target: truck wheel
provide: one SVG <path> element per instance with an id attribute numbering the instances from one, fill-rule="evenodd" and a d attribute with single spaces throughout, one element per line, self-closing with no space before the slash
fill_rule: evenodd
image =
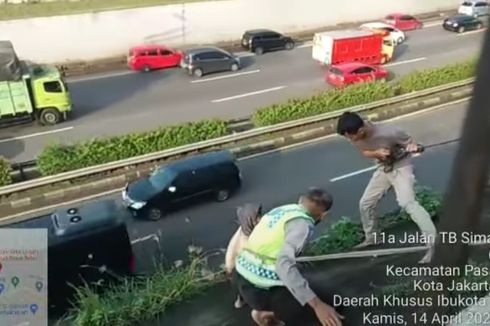
<path id="1" fill-rule="evenodd" d="M 61 119 L 61 115 L 59 111 L 53 108 L 49 108 L 47 109 L 42 110 L 39 116 L 39 120 L 42 125 L 54 125 L 59 123 Z"/>
<path id="2" fill-rule="evenodd" d="M 151 67 L 148 65 L 144 65 L 142 69 L 143 72 L 149 72 L 151 71 Z"/>

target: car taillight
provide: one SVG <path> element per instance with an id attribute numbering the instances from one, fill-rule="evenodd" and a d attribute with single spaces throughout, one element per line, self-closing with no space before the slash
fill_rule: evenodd
<path id="1" fill-rule="evenodd" d="M 129 262 L 129 271 L 134 274 L 136 271 L 136 258 L 133 252 L 131 252 Z"/>

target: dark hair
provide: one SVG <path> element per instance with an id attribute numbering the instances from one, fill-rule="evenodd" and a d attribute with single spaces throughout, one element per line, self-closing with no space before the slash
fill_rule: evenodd
<path id="1" fill-rule="evenodd" d="M 346 134 L 356 134 L 359 130 L 361 128 L 364 126 L 364 122 L 362 118 L 356 113 L 352 112 L 345 112 L 339 117 L 337 125 L 337 133 L 343 136 Z"/>
<path id="2" fill-rule="evenodd" d="M 326 191 L 322 189 L 316 187 L 312 187 L 307 190 L 307 191 L 303 196 L 316 204 L 322 206 L 327 212 L 333 205 L 333 197 Z"/>

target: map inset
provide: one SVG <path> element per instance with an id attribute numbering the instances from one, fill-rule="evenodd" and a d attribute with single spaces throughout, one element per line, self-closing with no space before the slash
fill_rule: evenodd
<path id="1" fill-rule="evenodd" d="M 48 326 L 47 274 L 48 238 L 46 229 L 0 229 L 0 326 Z"/>

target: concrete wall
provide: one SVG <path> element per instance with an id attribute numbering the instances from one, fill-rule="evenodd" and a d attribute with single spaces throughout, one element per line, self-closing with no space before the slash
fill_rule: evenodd
<path id="1" fill-rule="evenodd" d="M 238 39 L 245 29 L 264 27 L 286 32 L 290 32 L 347 22 L 376 19 L 392 12 L 404 12 L 415 14 L 456 8 L 461 0 L 357 0 L 353 1 L 335 0 L 229 0 L 224 1 L 184 4 L 77 15 L 6 21 L 0 22 L 0 39 L 10 39 L 21 57 L 27 59 L 46 62 L 58 62 L 76 60 L 88 60 L 108 57 L 126 53 L 129 47 L 138 43 L 157 42 L 175 46 L 185 44 L 208 43 Z"/>

